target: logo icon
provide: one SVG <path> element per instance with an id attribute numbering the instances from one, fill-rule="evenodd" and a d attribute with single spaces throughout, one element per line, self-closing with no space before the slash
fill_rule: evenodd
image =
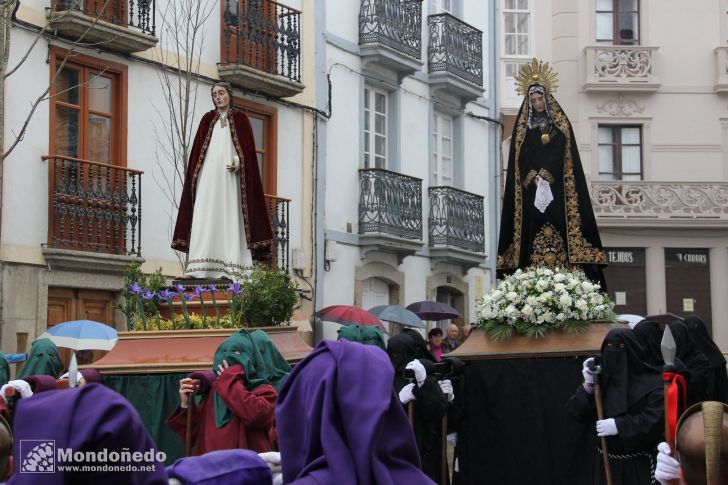
<path id="1" fill-rule="evenodd" d="M 20 473 L 55 473 L 55 440 L 20 440 L 20 454 L 22 461 L 20 469 Z"/>

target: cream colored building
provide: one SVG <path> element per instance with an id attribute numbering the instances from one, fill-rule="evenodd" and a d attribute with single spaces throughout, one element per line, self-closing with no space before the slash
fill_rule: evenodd
<path id="1" fill-rule="evenodd" d="M 728 13 L 727 0 L 692 2 L 668 0 L 499 0 L 500 38 L 500 103 L 506 126 L 504 138 L 508 138 L 521 100 L 514 94 L 512 77 L 519 64 L 534 56 L 551 63 L 560 76 L 556 97 L 573 124 L 603 243 L 608 250 L 611 265 L 605 272 L 610 295 L 616 299 L 618 312 L 646 314 L 673 313 L 680 315 L 698 314 L 711 324 L 716 342 L 728 349 L 728 124 Z"/>

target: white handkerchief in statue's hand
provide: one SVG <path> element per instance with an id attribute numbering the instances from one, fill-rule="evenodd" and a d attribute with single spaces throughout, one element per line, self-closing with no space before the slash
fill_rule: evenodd
<path id="1" fill-rule="evenodd" d="M 550 189 L 550 185 L 547 181 L 543 179 L 539 179 L 537 183 L 537 187 L 534 205 L 540 212 L 544 213 L 546 209 L 553 200 L 554 199 L 552 193 Z"/>

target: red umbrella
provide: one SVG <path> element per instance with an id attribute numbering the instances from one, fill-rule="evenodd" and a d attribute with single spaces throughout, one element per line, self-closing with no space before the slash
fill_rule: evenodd
<path id="1" fill-rule="evenodd" d="M 358 307 L 347 305 L 333 305 L 320 310 L 315 314 L 323 320 L 334 322 L 346 325 L 356 324 L 363 325 L 374 325 L 379 326 L 384 329 L 384 326 L 380 320 L 370 313 Z"/>

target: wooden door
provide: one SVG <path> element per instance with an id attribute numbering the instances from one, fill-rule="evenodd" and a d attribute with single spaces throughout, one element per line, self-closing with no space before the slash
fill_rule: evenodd
<path id="1" fill-rule="evenodd" d="M 63 322 L 85 319 L 113 326 L 113 310 L 114 292 L 91 290 L 81 290 L 69 288 L 48 288 L 48 328 Z M 96 350 L 92 351 L 77 351 L 77 360 L 79 364 L 89 364 L 101 358 L 108 352 Z M 59 348 L 60 356 L 65 369 L 68 365 L 71 357 L 70 349 Z"/>

